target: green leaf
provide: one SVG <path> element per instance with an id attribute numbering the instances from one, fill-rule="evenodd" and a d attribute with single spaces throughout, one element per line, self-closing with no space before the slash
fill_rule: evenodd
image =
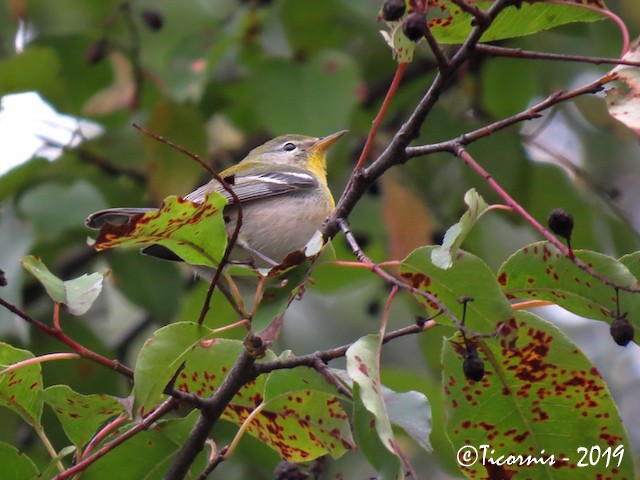
<path id="1" fill-rule="evenodd" d="M 82 475 L 83 480 L 111 480 L 116 478 L 124 480 L 161 480 L 165 475 L 176 454 L 181 449 L 181 444 L 172 441 L 162 430 L 161 426 L 154 426 L 154 428 L 137 434 L 127 440 L 126 444 L 109 452 L 109 454 L 103 456 L 88 468 Z"/>
<path id="2" fill-rule="evenodd" d="M 34 363 L 23 367 L 0 376 L 0 406 L 5 406 L 17 413 L 30 425 L 34 427 L 40 425 L 42 410 L 42 400 L 39 394 L 42 390 L 42 383 L 41 368 L 39 363 Z M 5 343 L 0 343 L 0 370 L 24 360 L 34 358 L 33 354 L 26 350 L 19 349 Z"/>
<path id="3" fill-rule="evenodd" d="M 37 467 L 29 457 L 12 446 L 5 443 L 0 442 L 0 457 L 2 460 L 2 476 L 3 480 L 26 480 L 34 478 L 39 474 Z"/>
<path id="4" fill-rule="evenodd" d="M 389 453 L 395 456 L 397 460 L 389 460 L 389 455 L 385 454 L 380 460 L 375 460 L 377 448 L 372 448 L 367 456 L 372 464 L 385 476 L 392 470 L 395 476 L 387 478 L 402 478 L 403 474 L 400 465 L 396 443 L 382 393 L 379 372 L 379 356 L 380 334 L 371 334 L 357 340 L 346 352 L 347 368 L 348 375 L 358 386 L 355 404 L 361 404 L 372 416 L 372 421 L 368 430 L 378 437 L 381 443 Z M 371 447 L 376 447 L 378 442 L 373 440 Z M 357 435 L 359 445 L 363 435 Z M 390 464 L 394 465 L 388 470 Z M 370 416 L 365 414 L 365 418 Z"/>
<path id="5" fill-rule="evenodd" d="M 432 294 L 460 319 L 459 314 L 463 311 L 459 301 L 462 297 L 469 297 L 474 300 L 467 303 L 466 325 L 472 330 L 490 333 L 495 331 L 496 325 L 511 318 L 512 312 L 510 304 L 502 292 L 494 274 L 486 264 L 476 256 L 460 250 L 456 253 L 452 267 L 444 270 L 432 264 L 432 252 L 436 247 L 429 246 L 417 249 L 403 260 L 400 270 L 402 278 L 414 287 Z M 441 311 L 437 305 L 416 294 L 416 298 L 424 304 L 428 317 Z M 441 321 L 445 321 L 444 316 L 440 316 Z"/>
<path id="6" fill-rule="evenodd" d="M 36 91 L 45 97 L 54 96 L 65 90 L 59 74 L 60 63 L 54 49 L 32 46 L 22 53 L 0 61 L 0 97 L 8 94 L 31 91 Z"/>
<path id="7" fill-rule="evenodd" d="M 267 377 L 261 376 L 243 386 L 233 398 L 223 413 L 221 418 L 239 425 L 243 424 L 255 409 L 259 408 L 245 430 L 279 453 L 284 459 L 297 462 L 310 460 L 329 453 L 336 459 L 352 446 L 347 416 L 335 395 L 324 379 L 306 369 L 297 369 L 296 371 L 274 372 Z M 175 371 L 179 359 L 185 365 L 177 376 L 175 387 L 181 391 L 193 393 L 202 397 L 208 397 L 216 391 L 245 347 L 241 341 L 215 338 L 201 340 L 191 346 L 165 370 Z M 177 334 L 169 334 L 168 326 L 164 328 L 163 337 L 169 341 L 176 338 Z M 154 350 L 165 350 L 165 345 L 153 340 Z M 164 387 L 168 381 L 165 374 L 159 381 L 158 387 Z M 267 351 L 264 358 L 270 361 L 276 357 L 272 352 Z M 147 362 L 154 362 L 150 357 Z M 267 388 L 267 381 L 272 384 Z M 264 396 L 268 390 L 269 397 Z"/>
<path id="8" fill-rule="evenodd" d="M 302 65 L 288 60 L 271 60 L 262 67 L 260 75 L 252 85 L 253 104 L 260 119 L 273 132 L 298 132 L 321 136 L 334 131 L 342 125 L 346 125 L 357 103 L 356 90 L 359 84 L 359 76 L 356 65 L 349 56 L 336 52 L 323 52 Z"/>
<path id="9" fill-rule="evenodd" d="M 45 403 L 51 407 L 56 414 L 68 438 L 79 448 L 85 445 L 96 433 L 100 427 L 108 420 L 118 415 L 125 414 L 124 409 L 117 399 L 111 396 L 103 394 L 83 395 L 74 391 L 66 385 L 55 385 L 43 390 L 42 396 Z"/>
<path id="10" fill-rule="evenodd" d="M 139 354 L 134 371 L 134 385 L 133 390 L 135 415 L 147 412 L 161 400 L 163 391 L 178 369 L 190 354 L 202 342 L 211 342 L 214 335 L 213 330 L 193 322 L 177 322 L 158 329 L 144 344 Z M 184 378 L 184 369 L 179 376 Z M 178 380 L 175 387 L 180 388 Z"/>
<path id="11" fill-rule="evenodd" d="M 104 278 L 107 274 L 93 273 L 89 275 L 85 274 L 73 280 L 63 281 L 51 273 L 38 256 L 27 256 L 22 259 L 22 265 L 42 283 L 51 299 L 55 302 L 66 305 L 69 312 L 74 315 L 82 315 L 88 311 L 101 292 Z"/>
<path id="12" fill-rule="evenodd" d="M 604 284 L 578 267 L 552 245 L 546 242 L 538 242 L 523 248 L 514 254 L 503 264 L 498 273 L 498 281 L 509 298 L 526 298 L 550 301 L 578 315 L 600 320 L 610 321 L 615 313 L 616 296 L 613 288 Z M 625 265 L 606 255 L 586 250 L 574 250 L 575 256 L 593 268 L 597 273 L 622 286 L 638 288 L 640 284 Z"/>
<path id="13" fill-rule="evenodd" d="M 284 459 L 291 462 L 309 461 L 329 453 L 334 458 L 339 458 L 348 450 L 354 448 L 347 415 L 335 395 L 313 390 L 292 390 L 268 400 L 263 400 L 258 414 L 254 416 L 248 425 L 246 431 L 276 451 Z M 233 400 L 222 417 L 241 426 L 256 407 L 242 405 Z"/>
<path id="14" fill-rule="evenodd" d="M 383 397 L 389 419 L 391 423 L 399 426 L 416 441 L 418 445 L 428 452 L 432 452 L 431 444 L 429 439 L 432 428 L 432 424 L 431 407 L 427 398 L 424 394 L 416 391 L 400 392 L 396 392 L 383 386 Z"/>
<path id="15" fill-rule="evenodd" d="M 448 229 L 445 235 L 441 246 L 435 248 L 432 252 L 431 258 L 434 265 L 444 269 L 450 268 L 453 264 L 453 257 L 472 228 L 475 223 L 487 209 L 488 205 L 475 189 L 471 189 L 465 193 L 464 200 L 468 208 L 459 221 Z"/>
<path id="16" fill-rule="evenodd" d="M 178 193 L 183 196 L 190 192 L 194 185 L 205 172 L 202 166 L 186 155 L 151 137 L 144 137 L 142 145 L 146 154 L 149 169 L 149 186 L 156 198 L 163 198 Z M 207 148 L 207 136 L 205 126 L 205 120 L 200 112 L 193 106 L 186 103 L 178 103 L 165 99 L 158 102 L 149 114 L 149 120 L 145 127 L 154 134 L 163 136 L 178 145 L 182 145 L 191 152 L 205 152 Z"/>
<path id="17" fill-rule="evenodd" d="M 168 248 L 189 264 L 216 267 L 225 250 L 227 240 L 226 231 L 222 215 L 222 211 L 227 202 L 221 194 L 213 192 L 201 203 L 197 204 L 174 196 L 167 197 L 160 208 L 134 218 L 122 225 L 104 224 L 94 245 L 97 251 L 118 247 L 144 247 L 153 244 L 158 244 Z"/>
<path id="18" fill-rule="evenodd" d="M 37 231 L 47 239 L 60 234 L 69 229 L 76 228 L 82 228 L 82 219 L 86 218 L 92 212 L 103 209 L 107 206 L 98 190 L 91 184 L 84 180 L 79 180 L 69 185 L 59 182 L 46 182 L 29 189 L 21 198 L 19 204 L 19 211 L 35 224 Z"/>
<path id="19" fill-rule="evenodd" d="M 353 422 L 355 435 L 358 447 L 364 454 L 369 462 L 377 471 L 379 480 L 400 480 L 405 478 L 399 457 L 393 453 L 389 451 L 388 446 L 383 443 L 376 429 L 376 416 L 365 407 L 360 394 L 360 387 L 356 384 L 353 390 L 354 396 Z"/>
<path id="20" fill-rule="evenodd" d="M 574 1 L 575 6 L 542 2 L 524 2 L 517 8 L 513 6 L 505 8 L 481 38 L 482 43 L 503 39 L 518 37 L 535 33 L 569 23 L 580 22 L 589 22 L 606 18 L 603 14 L 580 7 L 579 5 L 599 6 L 604 5 L 593 0 Z M 430 30 L 438 42 L 446 44 L 462 43 L 471 31 L 472 16 L 462 11 L 458 6 L 447 0 L 437 0 L 430 5 L 432 9 L 441 11 L 440 15 L 430 19 Z M 485 11 L 491 6 L 493 2 L 478 2 L 473 5 Z"/>
<path id="21" fill-rule="evenodd" d="M 486 455 L 494 458 L 520 455 L 543 459 L 553 455 L 555 463 L 522 465 L 514 464 L 497 465 L 479 460 L 472 465 L 460 467 L 468 478 L 566 478 L 569 471 L 571 478 L 635 478 L 632 456 L 628 454 L 630 446 L 613 399 L 598 371 L 570 339 L 550 323 L 528 312 L 518 311 L 502 331 L 501 339 L 474 339 L 479 355 L 485 365 L 485 374 L 481 381 L 473 382 L 464 377 L 462 370 L 464 348 L 459 334 L 443 346 L 442 357 L 447 432 L 455 450 L 488 445 Z M 582 448 L 589 449 L 596 446 L 603 452 L 610 447 L 611 462 L 600 461 L 591 466 L 587 456 L 586 466 L 578 467 Z"/>
<path id="22" fill-rule="evenodd" d="M 337 397 L 335 387 L 327 382 L 325 378 L 316 371 L 305 366 L 290 370 L 275 370 L 269 374 L 264 387 L 264 398 L 260 407 L 261 411 L 249 425 L 247 432 L 265 442 L 285 459 L 292 462 L 308 461 L 328 453 L 334 458 L 340 457 L 349 449 L 354 448 L 347 415 Z M 239 416 L 234 421 L 239 424 L 246 418 L 242 410 L 231 410 Z"/>

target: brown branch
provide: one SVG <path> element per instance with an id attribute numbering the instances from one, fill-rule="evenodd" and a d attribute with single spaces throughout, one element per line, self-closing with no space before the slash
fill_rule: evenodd
<path id="1" fill-rule="evenodd" d="M 182 480 L 197 456 L 202 450 L 212 428 L 216 424 L 223 412 L 234 396 L 243 386 L 257 376 L 257 372 L 254 354 L 247 349 L 242 352 L 231 369 L 229 373 L 220 386 L 211 397 L 204 400 L 200 416 L 182 447 L 175 457 L 164 479 L 169 480 Z"/>
<path id="2" fill-rule="evenodd" d="M 516 58 L 525 59 L 558 61 L 587 63 L 599 65 L 604 64 L 624 65 L 640 67 L 640 62 L 627 61 L 622 59 L 617 59 L 605 57 L 586 56 L 578 55 L 562 54 L 538 52 L 525 50 L 518 48 L 509 48 L 486 44 L 477 44 L 475 47 L 476 52 L 487 56 Z"/>
<path id="3" fill-rule="evenodd" d="M 211 301 L 215 287 L 219 282 L 222 274 L 223 268 L 229 261 L 232 249 L 236 245 L 243 219 L 243 210 L 241 202 L 232 187 L 227 181 L 196 154 L 189 151 L 185 148 L 136 124 L 132 125 L 146 135 L 162 143 L 166 144 L 177 151 L 190 157 L 206 169 L 231 197 L 236 208 L 236 224 L 231 236 L 229 238 L 223 255 L 212 279 L 198 319 L 198 324 L 202 324 L 210 308 Z"/>
<path id="4" fill-rule="evenodd" d="M 586 85 L 567 92 L 558 91 L 553 93 L 544 100 L 533 106 L 517 114 L 495 122 L 473 131 L 464 134 L 456 138 L 446 141 L 423 146 L 407 147 L 405 151 L 405 160 L 419 156 L 427 155 L 438 152 L 445 152 L 450 151 L 457 145 L 461 145 L 465 146 L 518 123 L 532 119 L 539 118 L 542 112 L 556 105 L 586 94 L 593 94 L 601 91 L 604 85 L 616 79 L 616 74 L 608 74 Z"/>
<path id="5" fill-rule="evenodd" d="M 161 404 L 154 412 L 150 414 L 141 422 L 136 424 L 130 429 L 118 437 L 104 445 L 93 454 L 77 463 L 77 464 L 54 477 L 53 480 L 63 480 L 73 476 L 87 469 L 92 464 L 133 436 L 152 427 L 156 421 L 178 406 L 178 401 L 171 397 Z"/>
<path id="6" fill-rule="evenodd" d="M 8 310 L 15 314 L 44 333 L 52 337 L 65 344 L 82 357 L 107 367 L 130 378 L 133 378 L 133 371 L 116 360 L 105 357 L 89 349 L 78 343 L 69 337 L 60 329 L 48 326 L 32 317 L 18 307 L 0 298 L 0 304 Z"/>
<path id="7" fill-rule="evenodd" d="M 347 219 L 355 206 L 371 185 L 385 172 L 394 165 L 404 163 L 407 159 L 405 151 L 410 142 L 419 136 L 420 129 L 426 118 L 456 73 L 461 67 L 473 54 L 476 45 L 488 27 L 502 11 L 511 4 L 511 0 L 496 0 L 486 12 L 487 22 L 476 25 L 460 48 L 449 61 L 449 68 L 445 71 L 439 71 L 427 91 L 410 116 L 393 138 L 391 142 L 378 158 L 367 168 L 363 170 L 355 169 L 343 194 L 339 200 L 334 211 L 330 216 L 325 224 L 323 231 L 325 238 L 330 238 L 337 234 L 340 229 L 338 219 Z"/>
<path id="8" fill-rule="evenodd" d="M 325 364 L 330 361 L 345 356 L 347 351 L 355 342 L 351 342 L 341 346 L 326 350 L 314 352 L 310 354 L 262 362 L 255 364 L 255 368 L 258 375 L 269 373 L 276 370 L 296 368 L 302 366 L 313 368 L 315 364 L 319 361 Z M 411 325 L 386 333 L 382 339 L 382 344 L 386 344 L 390 341 L 404 336 L 417 334 L 432 328 L 438 324 L 432 319 L 431 319 Z"/>
<path id="9" fill-rule="evenodd" d="M 456 316 L 435 296 L 427 291 L 421 290 L 400 280 L 386 271 L 369 259 L 359 245 L 350 229 L 348 222 L 344 219 L 339 218 L 338 223 L 350 247 L 360 262 L 366 265 L 370 270 L 378 275 L 382 278 L 389 284 L 409 291 L 414 294 L 422 296 L 428 301 L 438 306 L 440 313 L 445 315 L 455 324 L 457 328 L 461 329 L 465 328 Z"/>
<path id="10" fill-rule="evenodd" d="M 481 166 L 477 162 L 464 148 L 462 145 L 457 145 L 452 148 L 452 153 L 457 156 L 476 171 L 493 189 L 498 195 L 502 197 L 506 204 L 525 219 L 529 224 L 539 232 L 568 259 L 578 267 L 599 281 L 616 289 L 631 292 L 640 292 L 640 288 L 629 287 L 618 284 L 595 271 L 592 267 L 588 265 L 574 255 L 572 250 L 561 242 L 546 228 L 542 225 L 534 218 L 518 203 L 493 179 L 492 175 Z"/>

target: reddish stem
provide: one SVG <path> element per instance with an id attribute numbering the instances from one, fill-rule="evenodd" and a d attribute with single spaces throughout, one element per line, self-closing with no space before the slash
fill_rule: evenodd
<path id="1" fill-rule="evenodd" d="M 29 323 L 41 331 L 50 336 L 67 345 L 74 351 L 81 356 L 118 372 L 133 379 L 133 371 L 115 360 L 110 359 L 88 349 L 67 336 L 61 329 L 51 327 L 33 318 L 16 306 L 0 298 L 0 304 L 10 311 Z"/>
<path id="2" fill-rule="evenodd" d="M 547 229 L 542 225 L 508 194 L 493 178 L 464 148 L 460 143 L 453 147 L 452 152 L 478 173 L 494 190 L 499 195 L 504 199 L 508 206 L 520 215 L 534 228 L 539 232 L 554 246 L 565 256 L 571 260 L 578 267 L 603 283 L 618 289 L 630 292 L 640 292 L 637 288 L 623 286 L 619 285 L 598 273 L 591 267 L 579 259 L 575 257 L 573 251 L 561 242 Z"/>
<path id="3" fill-rule="evenodd" d="M 94 454 L 84 459 L 75 465 L 56 476 L 52 480 L 63 480 L 68 478 L 87 469 L 90 465 L 127 440 L 142 431 L 146 430 L 167 413 L 175 408 L 179 402 L 172 397 L 166 400 L 152 413 L 141 422 L 135 425 L 121 435 L 110 442 L 104 445 Z"/>
<path id="4" fill-rule="evenodd" d="M 393 79 L 378 113 L 375 118 L 360 156 L 354 170 L 357 171 L 363 169 L 373 144 L 373 142 L 389 106 L 398 88 L 405 71 L 408 64 L 406 62 L 398 63 Z"/>

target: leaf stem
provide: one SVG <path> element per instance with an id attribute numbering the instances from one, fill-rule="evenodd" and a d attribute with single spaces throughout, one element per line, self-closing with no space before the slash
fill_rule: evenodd
<path id="1" fill-rule="evenodd" d="M 16 363 L 9 366 L 0 372 L 0 376 L 9 373 L 18 369 L 29 365 L 42 363 L 50 361 L 62 360 L 77 359 L 82 357 L 76 353 L 70 353 L 55 353 L 47 354 L 32 358 L 27 359 Z"/>

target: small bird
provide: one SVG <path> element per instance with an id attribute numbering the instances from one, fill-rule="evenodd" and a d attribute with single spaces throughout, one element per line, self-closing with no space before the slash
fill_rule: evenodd
<path id="1" fill-rule="evenodd" d="M 271 267 L 279 264 L 289 252 L 303 248 L 322 225 L 335 206 L 335 202 L 327 184 L 326 173 L 326 154 L 329 148 L 348 131 L 344 130 L 321 138 L 292 134 L 277 137 L 252 150 L 241 162 L 223 171 L 220 175 L 232 188 L 242 205 L 242 220 L 238 238 L 230 258 L 233 263 L 244 263 L 256 267 Z M 183 198 L 199 204 L 213 191 L 221 193 L 229 202 L 222 213 L 229 236 L 236 228 L 237 208 L 234 198 L 214 179 Z M 84 221 L 89 228 L 99 229 L 106 224 L 120 225 L 128 223 L 133 217 L 155 210 L 151 208 L 112 208 L 93 213 Z M 144 249 L 143 253 L 170 260 L 181 260 L 178 256 L 162 245 L 152 245 Z"/>

